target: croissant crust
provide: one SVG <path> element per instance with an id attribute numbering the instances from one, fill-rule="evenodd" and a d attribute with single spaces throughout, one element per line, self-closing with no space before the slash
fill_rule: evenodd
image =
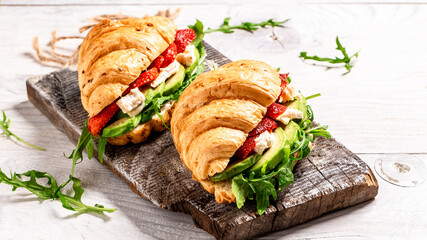
<path id="1" fill-rule="evenodd" d="M 81 98 L 82 104 L 91 117 L 97 114 L 104 108 L 110 104 L 119 97 L 126 89 L 140 74 L 144 70 L 149 66 L 151 62 L 161 54 L 174 40 L 176 32 L 176 25 L 168 19 L 163 17 L 149 17 L 141 19 L 127 19 L 116 21 L 105 19 L 92 28 L 80 46 L 78 62 L 78 70 L 79 86 L 81 93 Z"/>
<path id="2" fill-rule="evenodd" d="M 236 202 L 236 199 L 231 190 L 231 180 L 224 181 L 215 183 L 209 180 L 210 176 L 223 171 L 238 148 L 243 145 L 249 132 L 256 127 L 266 113 L 266 109 L 279 97 L 281 82 L 277 70 L 263 62 L 250 60 L 239 60 L 225 65 L 215 70 L 202 74 L 189 85 L 181 95 L 172 114 L 171 129 L 175 145 L 185 166 L 191 171 L 195 180 L 200 182 L 207 191 L 215 195 L 216 201 L 220 203 Z"/>

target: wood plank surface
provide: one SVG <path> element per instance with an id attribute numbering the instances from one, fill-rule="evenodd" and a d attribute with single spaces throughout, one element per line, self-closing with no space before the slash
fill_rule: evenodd
<path id="1" fill-rule="evenodd" d="M 252 35 L 240 31 L 229 35 L 218 33 L 206 35 L 207 41 L 233 60 L 248 58 L 263 60 L 290 72 L 305 95 L 322 92 L 322 97 L 310 101 L 319 122 L 329 125 L 333 135 L 372 167 L 377 159 L 398 158 L 416 158 L 427 163 L 427 130 L 423 124 L 427 110 L 426 62 L 427 20 L 426 1 L 316 1 L 312 4 L 299 4 L 295 1 L 264 1 L 260 4 L 250 4 L 246 1 L 235 1 L 231 4 L 218 4 L 215 0 L 198 4 L 166 5 L 145 5 L 146 1 L 127 6 L 113 5 L 84 6 L 89 1 L 66 1 L 67 6 L 61 6 L 61 1 L 2 0 L 0 10 L 0 34 L 0 106 L 12 120 L 11 129 L 24 139 L 46 148 L 46 152 L 35 151 L 4 137 L 0 137 L 0 166 L 4 172 L 13 171 L 22 172 L 31 169 L 49 172 L 62 183 L 70 173 L 70 163 L 62 154 L 69 154 L 74 147 L 65 134 L 56 129 L 26 98 L 25 80 L 34 75 L 46 74 L 58 68 L 36 64 L 31 46 L 33 36 L 39 36 L 41 45 L 46 51 L 51 31 L 58 30 L 58 35 L 75 35 L 79 26 L 86 24 L 86 19 L 102 13 L 121 13 L 139 16 L 170 7 L 182 6 L 183 10 L 176 22 L 181 26 L 193 23 L 195 18 L 202 20 L 206 26 L 214 27 L 219 25 L 224 17 L 230 16 L 233 22 L 261 20 L 271 17 L 292 19 L 283 31 L 275 30 L 278 40 L 272 41 L 269 37 L 271 30 L 261 30 Z M 109 207 L 116 207 L 119 211 L 107 216 L 85 215 L 75 216 L 55 201 L 40 202 L 25 190 L 10 191 L 10 187 L 0 184 L 0 233 L 3 239 L 56 239 L 59 235 L 71 239 L 212 239 L 210 235 L 194 226 L 190 216 L 161 209 L 132 192 L 125 182 L 99 163 L 85 160 L 77 168 L 76 176 L 82 180 L 85 191 L 83 201 L 89 204 L 99 203 Z M 270 234 L 262 239 L 424 239 L 427 234 L 427 183 L 414 188 L 401 188 L 377 178 L 381 187 L 375 201 L 338 211 L 286 230 Z M 304 63 L 297 58 L 300 51 L 333 57 L 336 53 L 333 41 L 337 34 L 350 52 L 362 49 L 359 59 L 351 74 L 342 77 L 344 70 L 319 67 Z M 76 40 L 60 43 L 61 50 L 68 54 L 77 44 Z M 114 2 L 119 5 L 133 0 Z M 363 106 L 358 104 L 363 98 Z M 328 4 L 316 3 L 335 2 Z"/>
<path id="2" fill-rule="evenodd" d="M 317 217 L 325 213 L 361 203 L 374 198 L 378 192 L 378 184 L 373 174 L 367 165 L 337 141 L 319 138 L 314 144 L 318 145 L 308 158 L 301 161 L 295 168 L 295 183 L 285 192 L 279 194 L 275 204 L 271 205 L 263 215 L 256 214 L 256 206 L 255 202 L 249 202 L 241 209 L 237 209 L 235 204 L 217 204 L 213 195 L 206 192 L 201 185 L 193 180 L 189 171 L 183 166 L 176 151 L 169 131 L 164 132 L 150 137 L 148 142 L 141 144 L 122 146 L 107 145 L 104 160 L 105 164 L 117 175 L 126 181 L 131 189 L 149 201 L 162 208 L 191 214 L 196 225 L 208 232 L 218 239 L 248 239 L 293 226 Z M 28 96 L 30 101 L 57 127 L 66 133 L 72 141 L 76 144 L 87 115 L 80 102 L 80 96 L 76 71 L 66 69 L 49 75 L 32 78 L 27 81 Z M 231 61 L 207 44 L 205 44 L 208 62 L 212 60 L 220 66 Z"/>

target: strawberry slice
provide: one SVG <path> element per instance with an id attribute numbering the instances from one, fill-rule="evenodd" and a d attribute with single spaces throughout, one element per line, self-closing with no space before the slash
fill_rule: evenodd
<path id="1" fill-rule="evenodd" d="M 193 29 L 181 29 L 176 32 L 175 41 L 177 47 L 178 53 L 180 53 L 184 52 L 186 47 L 196 38 L 196 35 Z"/>
<path id="2" fill-rule="evenodd" d="M 160 55 L 164 58 L 164 62 L 161 64 L 161 68 L 162 68 L 166 67 L 176 59 L 177 53 L 177 45 L 174 43 L 173 43 L 169 45 L 169 47 Z"/>
<path id="3" fill-rule="evenodd" d="M 117 104 L 117 100 L 106 107 L 98 114 L 90 118 L 88 122 L 88 129 L 92 134 L 94 136 L 98 135 L 119 108 Z M 122 95 L 123 96 L 129 93 L 131 89 L 142 86 L 149 83 L 155 79 L 156 79 L 159 74 L 157 68 L 152 68 L 148 70 L 141 73 L 139 77 L 133 82 L 129 86 Z"/>
<path id="4" fill-rule="evenodd" d="M 275 119 L 279 116 L 284 112 L 285 112 L 287 108 L 285 108 L 287 107 L 277 103 L 272 103 L 267 109 L 267 111 L 266 116 L 270 118 Z"/>
<path id="5" fill-rule="evenodd" d="M 250 132 L 248 137 L 242 146 L 235 152 L 234 156 L 235 156 L 240 159 L 244 159 L 245 158 L 250 154 L 252 153 L 256 145 L 255 140 L 258 136 L 260 134 L 266 131 L 270 131 L 270 132 L 277 127 L 277 123 L 273 120 L 267 117 L 264 117 L 258 125 Z"/>
<path id="6" fill-rule="evenodd" d="M 141 73 L 137 79 L 129 85 L 129 87 L 123 92 L 122 96 L 124 96 L 129 93 L 131 89 L 145 85 L 151 82 L 157 78 L 159 74 L 159 72 L 157 68 L 152 68 L 148 70 Z"/>
<path id="7" fill-rule="evenodd" d="M 94 116 L 89 119 L 88 124 L 88 129 L 92 134 L 93 136 L 97 136 L 101 131 L 103 128 L 109 121 L 113 116 L 115 113 L 119 108 L 117 104 L 117 100 L 116 100 L 101 111 L 101 112 Z"/>
<path id="8" fill-rule="evenodd" d="M 159 56 L 152 62 L 148 68 L 148 69 L 155 68 L 158 70 L 160 69 L 165 59 L 164 58 L 161 54 L 160 56 Z"/>
<path id="9" fill-rule="evenodd" d="M 282 92 L 286 89 L 288 82 L 287 84 L 287 79 L 289 75 L 289 73 L 285 73 L 287 74 L 279 74 L 279 76 L 282 82 L 281 86 L 281 90 Z"/>
<path id="10" fill-rule="evenodd" d="M 279 73 L 280 80 L 283 82 L 281 83 L 286 82 L 287 82 L 287 79 L 289 75 L 289 73 L 281 74 Z"/>
<path id="11" fill-rule="evenodd" d="M 264 117 L 260 122 L 253 130 L 249 132 L 249 137 L 256 136 L 264 132 L 264 131 L 268 131 L 270 132 L 276 128 L 277 128 L 277 122 L 272 119 L 268 117 Z"/>
<path id="12" fill-rule="evenodd" d="M 234 156 L 238 157 L 239 159 L 243 159 L 245 158 L 252 152 L 256 145 L 255 140 L 257 136 L 252 136 L 254 137 L 248 137 L 242 146 L 235 152 Z"/>

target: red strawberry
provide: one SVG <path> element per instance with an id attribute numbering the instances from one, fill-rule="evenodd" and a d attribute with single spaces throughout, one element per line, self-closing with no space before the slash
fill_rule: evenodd
<path id="1" fill-rule="evenodd" d="M 272 103 L 267 109 L 267 111 L 266 116 L 270 118 L 275 119 L 279 116 L 284 112 L 285 112 L 287 108 L 285 108 L 287 107 L 277 103 Z"/>
<path id="2" fill-rule="evenodd" d="M 289 73 L 284 73 L 286 74 L 279 74 L 280 80 L 283 82 L 281 83 L 286 82 L 287 82 L 287 79 L 289 75 Z"/>
<path id="3" fill-rule="evenodd" d="M 177 45 L 174 43 L 173 43 L 169 45 L 169 47 L 160 55 L 164 57 L 164 61 L 161 66 L 161 68 L 162 68 L 166 67 L 176 59 L 177 53 Z"/>
<path id="4" fill-rule="evenodd" d="M 276 128 L 277 128 L 277 122 L 271 119 L 272 118 L 264 117 L 261 121 L 253 130 L 249 132 L 249 137 L 256 136 L 264 132 L 264 131 L 268 131 L 270 132 Z"/>
<path id="5" fill-rule="evenodd" d="M 158 70 L 160 69 L 164 61 L 164 57 L 161 55 L 159 56 L 152 62 L 148 68 L 148 69 L 155 68 Z"/>
<path id="6" fill-rule="evenodd" d="M 255 137 L 248 137 L 242 146 L 235 152 L 234 156 L 238 157 L 239 159 L 243 159 L 247 157 L 253 150 L 254 149 L 256 144 L 255 145 L 255 140 L 257 136 L 253 136 Z"/>
<path id="7" fill-rule="evenodd" d="M 152 68 L 148 70 L 141 73 L 139 77 L 133 82 L 131 83 L 127 89 L 123 92 L 122 96 L 123 96 L 129 93 L 131 89 L 138 87 L 140 87 L 151 82 L 157 78 L 159 74 L 159 71 L 156 69 L 158 68 Z"/>
<path id="8" fill-rule="evenodd" d="M 184 52 L 186 47 L 196 38 L 196 34 L 195 34 L 194 30 L 190 29 L 181 29 L 176 32 L 175 41 L 175 42 L 177 46 L 178 53 L 180 53 Z"/>
<path id="9" fill-rule="evenodd" d="M 98 135 L 106 124 L 107 124 L 119 108 L 117 104 L 117 100 L 116 100 L 101 111 L 101 112 L 94 116 L 89 119 L 88 124 L 88 129 L 92 134 L 94 136 Z"/>
<path id="10" fill-rule="evenodd" d="M 99 113 L 89 119 L 88 124 L 88 129 L 94 136 L 98 135 L 119 108 L 117 104 L 117 100 L 112 103 L 106 107 Z M 122 95 L 123 96 L 129 93 L 131 89 L 142 86 L 149 83 L 155 79 L 156 79 L 159 74 L 157 68 L 152 68 L 148 70 L 143 72 L 142 72 L 138 78 L 133 82 L 129 86 Z"/>

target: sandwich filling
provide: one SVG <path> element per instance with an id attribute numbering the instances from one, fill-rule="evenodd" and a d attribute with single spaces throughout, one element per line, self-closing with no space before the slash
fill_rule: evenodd
<path id="1" fill-rule="evenodd" d="M 277 196 L 277 193 L 293 182 L 293 177 L 292 170 L 297 161 L 307 157 L 314 146 L 313 142 L 317 136 L 330 137 L 326 126 L 319 126 L 313 127 L 313 115 L 310 107 L 307 103 L 306 98 L 299 93 L 291 82 L 287 74 L 280 74 L 281 83 L 281 93 L 276 101 L 269 106 L 265 115 L 256 127 L 250 131 L 243 145 L 236 151 L 225 169 L 221 172 L 217 173 L 210 177 L 211 181 L 217 183 L 231 181 L 231 186 L 238 208 L 242 207 L 247 198 L 256 200 L 258 212 L 261 215 L 270 204 L 270 195 L 274 200 Z"/>
<path id="2" fill-rule="evenodd" d="M 129 85 L 129 86 L 118 99 L 106 107 L 99 113 L 88 120 L 88 130 L 94 136 L 110 137 L 111 138 L 119 136 L 132 130 L 133 128 L 126 127 L 126 131 L 103 131 L 109 122 L 113 121 L 119 121 L 125 124 L 131 122 L 134 126 L 136 121 L 123 121 L 122 118 L 136 118 L 140 119 L 139 123 L 143 123 L 149 120 L 170 100 L 176 100 L 180 93 L 185 82 L 193 79 L 204 70 L 202 62 L 205 54 L 201 41 L 203 34 L 198 28 L 194 29 L 184 29 L 176 31 L 175 41 L 159 56 L 155 59 L 147 69 L 143 71 L 137 79 Z M 110 124 L 117 128 L 117 124 L 114 123 Z"/>

